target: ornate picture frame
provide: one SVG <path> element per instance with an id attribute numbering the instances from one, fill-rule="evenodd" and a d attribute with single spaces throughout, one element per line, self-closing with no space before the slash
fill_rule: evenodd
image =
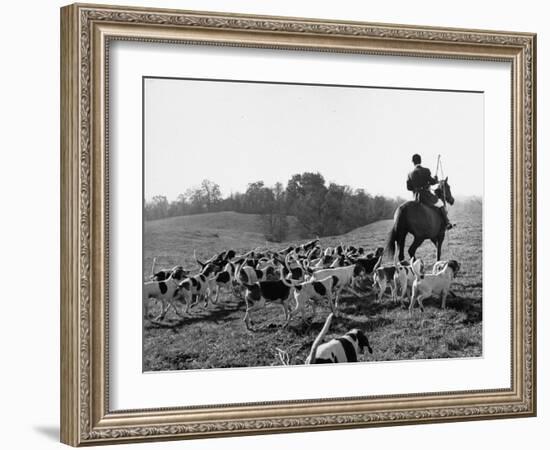
<path id="1" fill-rule="evenodd" d="M 535 416 L 536 409 L 536 35 L 528 33 L 440 28 L 216 13 L 75 4 L 61 8 L 61 441 L 73 446 L 158 440 L 339 429 L 344 428 Z M 511 64 L 511 153 L 512 157 L 511 210 L 512 283 L 511 316 L 511 387 L 504 389 L 427 393 L 317 400 L 249 403 L 188 408 L 184 407 L 113 411 L 109 405 L 108 263 L 109 253 L 109 152 L 108 77 L 109 45 L 117 40 L 309 51 L 457 59 L 467 61 L 504 61 Z"/>

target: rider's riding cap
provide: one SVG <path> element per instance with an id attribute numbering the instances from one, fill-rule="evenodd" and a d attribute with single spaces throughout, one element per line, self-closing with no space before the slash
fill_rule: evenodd
<path id="1" fill-rule="evenodd" d="M 412 162 L 416 165 L 421 163 L 421 156 L 418 154 L 414 154 L 412 157 Z"/>

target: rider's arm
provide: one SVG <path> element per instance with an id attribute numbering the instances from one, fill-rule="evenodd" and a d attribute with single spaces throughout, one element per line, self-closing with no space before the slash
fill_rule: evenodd
<path id="1" fill-rule="evenodd" d="M 429 169 L 425 169 L 427 170 L 427 173 L 430 186 L 431 185 L 437 184 L 439 181 L 437 177 L 438 176 L 433 177 L 432 178 L 431 173 Z"/>
<path id="2" fill-rule="evenodd" d="M 413 191 L 413 187 L 412 184 L 410 176 L 409 178 L 408 176 L 406 184 L 407 188 L 407 190 L 412 191 Z"/>

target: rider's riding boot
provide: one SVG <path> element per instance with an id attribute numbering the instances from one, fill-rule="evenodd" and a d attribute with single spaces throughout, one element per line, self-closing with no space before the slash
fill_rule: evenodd
<path id="1" fill-rule="evenodd" d="M 445 206 L 443 206 L 439 208 L 441 212 L 445 225 L 446 229 L 448 230 L 452 229 L 453 225 L 450 223 L 447 212 Z"/>

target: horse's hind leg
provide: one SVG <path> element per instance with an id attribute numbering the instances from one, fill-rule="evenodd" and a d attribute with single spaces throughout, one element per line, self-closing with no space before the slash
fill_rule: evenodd
<path id="1" fill-rule="evenodd" d="M 411 258 L 415 256 L 415 253 L 418 248 L 422 243 L 425 240 L 415 237 L 413 242 L 409 248 L 408 252 L 410 257 Z"/>
<path id="2" fill-rule="evenodd" d="M 399 261 L 403 261 L 405 259 L 404 254 L 406 235 L 406 233 L 401 233 L 397 238 L 397 243 L 399 250 L 399 256 L 398 254 Z"/>
<path id="3" fill-rule="evenodd" d="M 437 251 L 437 257 L 436 261 L 440 261 L 441 259 L 441 251 L 444 238 L 444 234 L 443 237 L 439 238 L 436 243 Z"/>

